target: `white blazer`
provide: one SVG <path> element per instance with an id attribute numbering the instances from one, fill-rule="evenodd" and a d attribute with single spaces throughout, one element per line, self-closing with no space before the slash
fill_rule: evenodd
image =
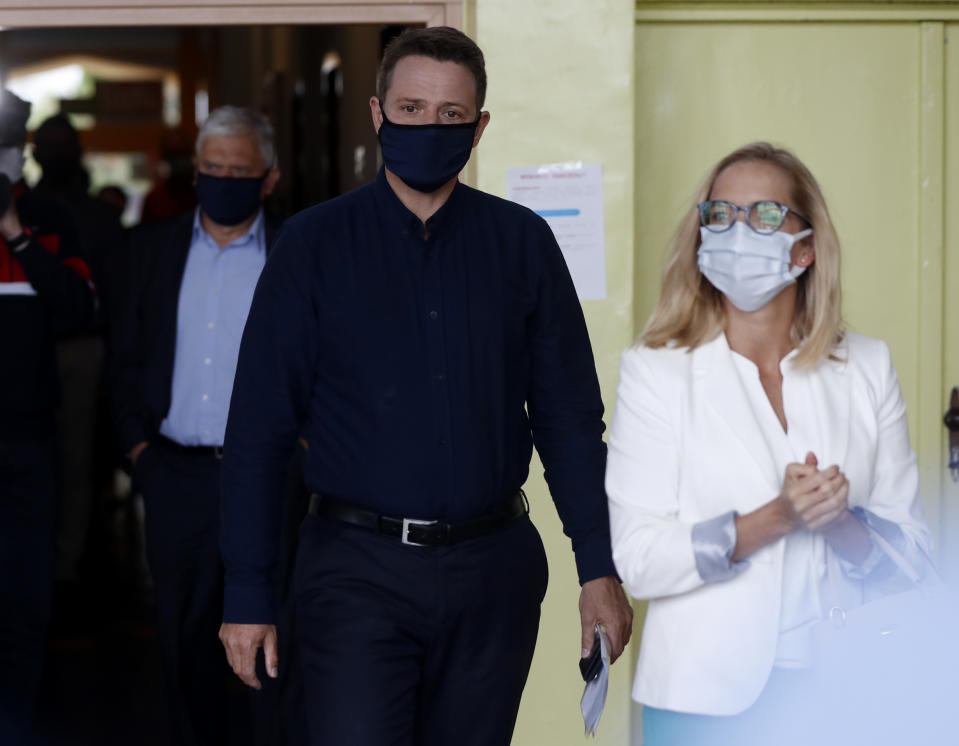
<path id="1" fill-rule="evenodd" d="M 706 584 L 697 572 L 691 537 L 692 525 L 732 510 L 747 514 L 780 494 L 784 475 L 779 465 L 797 460 L 763 435 L 723 333 L 698 349 L 634 347 L 623 353 L 616 407 L 610 432 L 606 480 L 614 561 L 625 586 L 634 597 L 649 600 L 633 694 L 634 700 L 654 707 L 698 714 L 729 715 L 743 711 L 758 698 L 772 669 L 779 634 L 784 538 L 751 555 L 748 568 L 730 580 Z M 807 373 L 820 421 L 821 452 L 816 454 L 821 467 L 838 463 L 849 480 L 849 506 L 860 506 L 899 525 L 908 540 L 929 551 L 930 541 L 919 498 L 917 460 L 910 446 L 904 404 L 886 343 L 849 332 L 838 354 L 842 362 L 824 360 Z"/>

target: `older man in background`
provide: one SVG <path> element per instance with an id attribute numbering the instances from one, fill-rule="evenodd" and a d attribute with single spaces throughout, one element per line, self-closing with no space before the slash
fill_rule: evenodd
<path id="1" fill-rule="evenodd" d="M 122 310 L 117 315 L 113 361 L 115 427 L 145 500 L 147 556 L 156 586 L 158 628 L 175 743 L 189 746 L 224 743 L 227 674 L 216 633 L 222 617 L 223 571 L 218 547 L 220 459 L 240 341 L 254 291 L 278 226 L 265 215 L 262 204 L 281 176 L 274 163 L 273 129 L 263 114 L 227 105 L 212 112 L 198 134 L 194 161 L 198 209 L 142 227 L 132 235 L 130 267 Z"/>

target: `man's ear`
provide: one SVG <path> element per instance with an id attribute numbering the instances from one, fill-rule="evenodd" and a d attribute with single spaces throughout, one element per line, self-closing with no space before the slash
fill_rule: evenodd
<path id="1" fill-rule="evenodd" d="M 267 198 L 273 191 L 279 181 L 281 174 L 280 170 L 274 166 L 267 173 L 261 187 L 260 199 L 263 200 Z"/>
<path id="2" fill-rule="evenodd" d="M 483 133 L 488 125 L 490 120 L 490 113 L 487 111 L 483 111 L 480 116 L 478 124 L 475 133 L 472 147 L 474 148 L 478 146 Z"/>
<path id="3" fill-rule="evenodd" d="M 377 96 L 372 96 L 369 101 L 370 105 L 373 124 L 376 133 L 378 134 L 382 124 L 384 116 L 381 107 L 380 102 Z"/>

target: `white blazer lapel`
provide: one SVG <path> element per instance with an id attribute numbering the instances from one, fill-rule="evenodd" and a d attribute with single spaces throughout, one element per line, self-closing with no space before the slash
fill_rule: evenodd
<path id="1" fill-rule="evenodd" d="M 717 431 L 714 436 L 718 448 L 725 448 L 724 443 L 730 434 L 738 441 L 749 455 L 775 494 L 781 488 L 782 472 L 778 462 L 783 459 L 779 446 L 769 440 L 744 387 L 724 334 L 720 334 L 716 339 L 693 350 L 692 354 L 694 358 L 692 368 L 697 399 L 704 402 L 725 426 L 726 432 Z"/>
<path id="2" fill-rule="evenodd" d="M 814 409 L 819 415 L 819 429 L 823 452 L 817 455 L 821 469 L 832 464 L 842 465 L 846 463 L 850 425 L 851 391 L 851 379 L 845 359 L 849 354 L 844 344 L 839 351 L 842 361 L 824 360 L 814 369 L 808 372 L 810 393 L 814 402 Z"/>

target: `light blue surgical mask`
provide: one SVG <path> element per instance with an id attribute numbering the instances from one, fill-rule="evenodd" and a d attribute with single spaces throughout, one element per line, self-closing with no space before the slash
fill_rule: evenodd
<path id="1" fill-rule="evenodd" d="M 745 222 L 738 221 L 728 230 L 719 233 L 700 227 L 701 243 L 698 252 L 698 263 L 700 270 L 713 286 L 720 290 L 736 308 L 746 312 L 755 311 L 764 306 L 801 275 L 805 267 L 791 267 L 791 249 L 795 242 L 813 234 L 812 228 L 794 234 L 778 231 L 768 234 L 761 234 L 748 227 Z"/>

